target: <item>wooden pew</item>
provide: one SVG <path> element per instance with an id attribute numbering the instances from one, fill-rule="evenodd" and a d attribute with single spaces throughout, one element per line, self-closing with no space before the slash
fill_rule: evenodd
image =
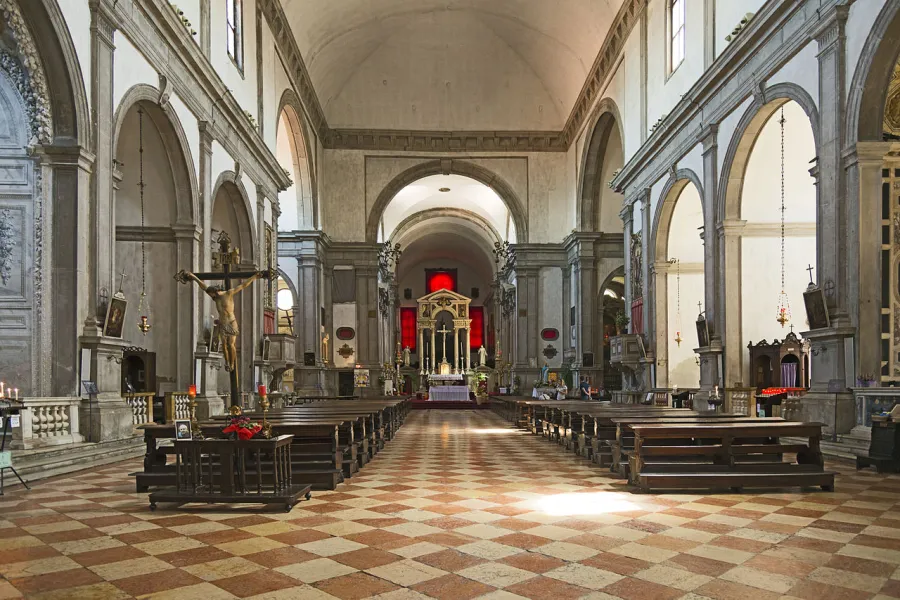
<path id="1" fill-rule="evenodd" d="M 834 473 L 824 471 L 824 463 L 820 445 L 822 423 L 749 420 L 726 423 L 681 423 L 633 424 L 629 426 L 634 433 L 634 447 L 629 457 L 631 481 L 643 491 L 654 489 L 704 489 L 727 488 L 739 493 L 743 488 L 820 487 L 826 491 L 834 491 Z M 711 469 L 699 469 L 694 465 L 679 472 L 649 472 L 644 468 L 649 458 L 668 456 L 705 457 L 711 460 Z M 796 453 L 796 463 L 781 462 L 762 465 L 741 461 L 745 458 Z M 808 444 L 782 444 L 778 440 L 783 437 L 809 438 Z M 682 440 L 693 440 L 693 444 L 683 444 Z"/>

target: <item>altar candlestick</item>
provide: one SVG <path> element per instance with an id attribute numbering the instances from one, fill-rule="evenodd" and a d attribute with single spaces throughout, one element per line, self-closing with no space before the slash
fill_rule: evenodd
<path id="1" fill-rule="evenodd" d="M 193 384 L 188 387 L 188 396 L 192 398 L 196 396 L 197 389 L 195 384 L 194 386 Z"/>
<path id="2" fill-rule="evenodd" d="M 14 389 L 15 395 L 15 400 L 19 401 L 19 393 L 18 395 L 19 389 L 17 388 Z"/>
<path id="3" fill-rule="evenodd" d="M 259 385 L 258 388 L 258 394 L 261 396 L 266 396 L 267 394 L 266 386 L 264 385 Z"/>
<path id="4" fill-rule="evenodd" d="M 1 398 L 4 394 L 4 390 L 5 382 L 0 381 L 0 396 Z"/>

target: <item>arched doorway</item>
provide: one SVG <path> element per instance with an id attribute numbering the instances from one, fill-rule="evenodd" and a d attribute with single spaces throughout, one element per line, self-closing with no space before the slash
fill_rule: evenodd
<path id="1" fill-rule="evenodd" d="M 225 172 L 220 175 L 214 190 L 212 210 L 211 233 L 209 252 L 219 252 L 216 241 L 221 233 L 227 234 L 230 239 L 232 248 L 237 248 L 240 254 L 240 270 L 252 270 L 256 269 L 257 241 L 252 222 L 248 196 L 242 185 L 232 172 Z M 237 361 L 240 387 L 245 391 L 251 390 L 256 382 L 253 370 L 253 361 L 257 354 L 254 344 L 259 340 L 262 329 L 262 284 L 255 284 L 234 296 L 234 312 L 237 317 L 240 331 L 237 352 Z M 218 389 L 230 389 L 229 373 L 222 368 L 219 372 Z M 211 315 L 207 328 L 211 330 L 213 326 Z"/>
<path id="2" fill-rule="evenodd" d="M 679 177 L 668 183 L 659 207 L 655 232 L 655 260 L 654 264 L 655 282 L 655 326 L 658 369 L 656 375 L 657 387 L 697 388 L 700 381 L 700 363 L 693 350 L 701 345 L 694 324 L 703 305 L 705 289 L 704 268 L 704 249 L 701 234 L 703 227 L 703 207 L 696 174 L 679 171 Z"/>
<path id="3" fill-rule="evenodd" d="M 176 129 L 167 113 L 158 105 L 148 100 L 138 99 L 142 90 L 134 90 L 125 99 L 118 112 L 115 144 L 116 170 L 115 203 L 115 241 L 116 292 L 120 287 L 128 303 L 122 337 L 132 345 L 156 356 L 154 373 L 147 374 L 147 380 L 156 380 L 162 389 L 146 391 L 165 392 L 185 388 L 193 379 L 192 356 L 194 346 L 196 303 L 193 290 L 180 288 L 172 275 L 182 269 L 191 270 L 196 249 L 193 228 L 194 213 L 191 192 L 193 188 L 187 159 L 181 147 Z M 144 333 L 137 325 L 142 316 L 147 316 L 151 328 Z"/>
<path id="4" fill-rule="evenodd" d="M 587 142 L 581 171 L 580 188 L 576 210 L 576 228 L 580 231 L 618 232 L 622 230 L 622 222 L 619 214 L 622 208 L 622 196 L 607 184 L 624 165 L 624 151 L 621 130 L 621 120 L 618 109 L 611 99 L 605 98 L 597 107 L 597 116 Z"/>
<path id="5" fill-rule="evenodd" d="M 622 379 L 621 372 L 611 362 L 611 353 L 610 338 L 617 335 L 615 320 L 616 316 L 620 311 L 625 312 L 625 272 L 624 267 L 620 267 L 612 272 L 601 285 L 598 303 L 600 310 L 601 320 L 600 324 L 602 337 L 603 359 L 603 386 L 608 391 L 621 389 Z"/>

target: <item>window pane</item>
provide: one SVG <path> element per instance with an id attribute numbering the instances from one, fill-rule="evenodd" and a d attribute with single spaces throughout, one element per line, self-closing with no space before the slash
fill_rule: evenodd
<path id="1" fill-rule="evenodd" d="M 678 30 L 684 23 L 684 0 L 675 0 L 672 5 L 672 28 L 673 32 Z"/>
<path id="2" fill-rule="evenodd" d="M 227 32 L 227 51 L 229 55 L 233 57 L 235 54 L 235 42 L 233 29 L 229 28 Z"/>

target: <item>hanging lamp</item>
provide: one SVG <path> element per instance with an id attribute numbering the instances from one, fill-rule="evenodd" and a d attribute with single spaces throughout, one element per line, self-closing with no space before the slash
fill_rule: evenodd
<path id="1" fill-rule="evenodd" d="M 142 279 L 140 299 L 138 308 L 139 320 L 137 324 L 138 328 L 145 336 L 151 328 L 150 320 L 151 312 L 149 300 L 146 293 L 146 262 L 145 239 L 145 215 L 144 192 L 145 184 L 144 180 L 143 159 L 143 119 L 144 111 L 140 108 L 138 109 L 139 123 L 139 187 L 141 218 L 141 248 L 142 270 Z"/>
<path id="2" fill-rule="evenodd" d="M 778 298 L 776 321 L 784 328 L 786 324 L 790 322 L 791 318 L 791 312 L 789 299 L 785 291 L 785 164 L 784 131 L 785 120 L 783 106 L 782 107 L 779 122 L 780 128 L 781 148 L 780 152 L 781 182 L 781 291 Z"/>
<path id="3" fill-rule="evenodd" d="M 673 259 L 669 262 L 675 262 L 676 266 L 676 330 L 674 340 L 679 348 L 683 340 L 682 335 L 682 324 L 680 308 L 680 259 Z"/>

